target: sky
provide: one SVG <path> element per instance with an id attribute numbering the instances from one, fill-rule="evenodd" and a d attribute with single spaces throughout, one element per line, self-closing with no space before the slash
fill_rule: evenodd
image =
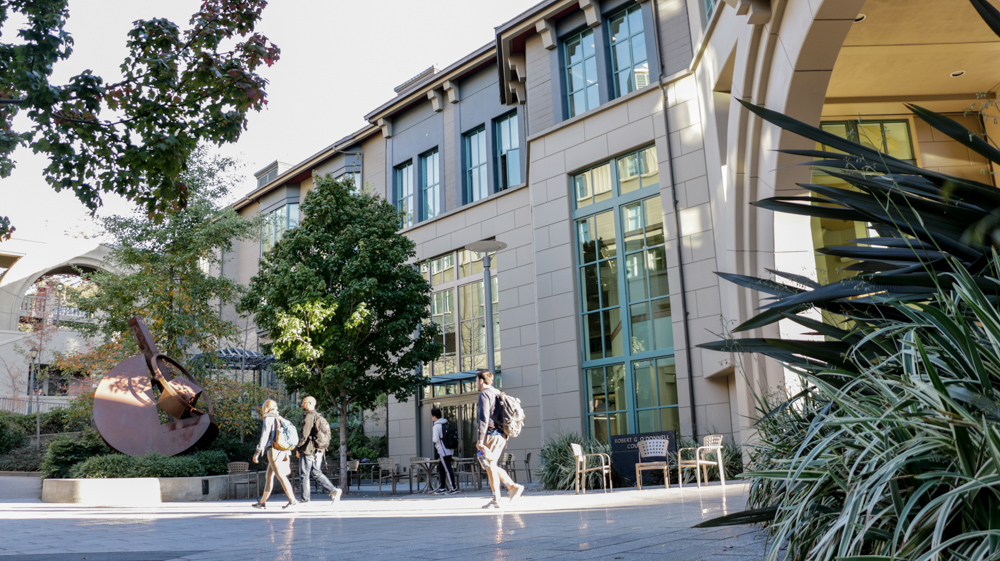
<path id="1" fill-rule="evenodd" d="M 395 96 L 393 88 L 432 65 L 443 68 L 495 39 L 494 30 L 538 2 L 534 0 L 370 0 L 363 2 L 304 0 L 273 0 L 265 9 L 257 29 L 281 48 L 281 60 L 260 72 L 269 80 L 267 109 L 259 113 L 250 113 L 248 127 L 237 143 L 220 148 L 221 153 L 241 159 L 246 180 L 241 195 L 255 187 L 254 173 L 275 160 L 295 164 L 365 125 L 363 116 Z M 54 68 L 53 80 L 56 84 L 89 68 L 109 82 L 117 81 L 121 60 L 126 56 L 125 40 L 133 20 L 165 17 L 185 27 L 201 0 L 70 0 L 67 30 L 74 38 L 74 54 Z M 21 148 L 14 156 L 18 166 L 11 176 L 0 180 L 0 214 L 9 216 L 20 238 L 48 241 L 95 232 L 87 211 L 70 192 L 55 193 L 42 178 L 46 157 Z M 130 204 L 107 196 L 101 214 L 129 212 Z M 9 24 L 0 30 L 1 40 L 10 41 L 14 31 Z"/>

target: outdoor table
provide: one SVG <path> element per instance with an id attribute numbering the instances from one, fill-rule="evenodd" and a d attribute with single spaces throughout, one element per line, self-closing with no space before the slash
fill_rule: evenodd
<path id="1" fill-rule="evenodd" d="M 423 487 L 418 489 L 417 493 L 428 493 L 434 491 L 435 489 L 431 487 L 431 482 L 434 475 L 434 466 L 439 462 L 436 460 L 423 460 L 419 461 L 414 461 L 410 463 L 409 477 L 410 487 L 410 493 L 413 494 L 413 480 L 414 474 L 418 469 L 423 468 L 426 472 L 427 476 L 425 481 Z M 420 486 L 419 478 L 418 480 L 418 487 Z"/>

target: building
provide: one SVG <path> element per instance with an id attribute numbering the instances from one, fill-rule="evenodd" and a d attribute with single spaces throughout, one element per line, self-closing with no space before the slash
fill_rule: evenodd
<path id="1" fill-rule="evenodd" d="M 826 180 L 775 148 L 813 148 L 798 137 L 761 122 L 735 101 L 743 98 L 924 165 L 994 183 L 988 163 L 910 116 L 903 103 L 915 102 L 995 133 L 996 123 L 962 111 L 979 99 L 995 100 L 999 75 L 989 62 L 1000 43 L 965 0 L 906 3 L 876 0 L 547 0 L 496 28 L 496 40 L 444 69 L 430 68 L 397 87 L 395 97 L 364 116 L 369 125 L 269 179 L 234 206 L 244 215 L 268 214 L 265 242 L 240 244 L 231 274 L 248 283 L 262 251 L 298 222 L 297 204 L 311 188 L 313 173 L 347 174 L 377 190 L 405 213 L 401 231 L 417 243 L 417 262 L 433 287 L 432 319 L 443 327 L 446 355 L 424 369 L 429 386 L 405 403 L 389 401 L 387 429 L 391 456 L 430 455 L 429 408 L 436 403 L 458 424 L 467 455 L 474 431 L 475 387 L 471 372 L 485 365 L 485 320 L 497 324 L 497 360 L 504 390 L 522 399 L 527 415 L 526 430 L 509 447 L 521 460 L 559 432 L 576 432 L 607 441 L 612 435 L 664 431 L 686 436 L 719 433 L 740 443 L 752 437 L 748 419 L 755 414 L 754 391 L 771 391 L 797 382 L 775 363 L 701 350 L 695 345 L 718 338 L 755 314 L 761 297 L 720 281 L 715 271 L 765 276 L 774 268 L 819 279 L 843 274 L 844 263 L 816 257 L 814 247 L 865 236 L 852 224 L 771 214 L 748 204 L 769 196 L 802 194 L 796 183 Z M 508 244 L 494 260 L 495 318 L 484 318 L 481 264 L 463 246 L 487 238 Z M 760 336 L 790 335 L 795 328 L 780 324 L 750 334 Z"/>

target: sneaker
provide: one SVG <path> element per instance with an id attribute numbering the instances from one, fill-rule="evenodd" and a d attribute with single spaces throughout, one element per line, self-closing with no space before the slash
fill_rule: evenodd
<path id="1" fill-rule="evenodd" d="M 339 502 L 343 493 L 342 489 L 334 489 L 334 490 L 330 495 L 333 503 L 335 504 Z"/>
<path id="2" fill-rule="evenodd" d="M 517 500 L 522 494 L 525 488 L 520 484 L 516 484 L 508 489 L 508 496 L 511 503 Z"/>
<path id="3" fill-rule="evenodd" d="M 293 502 L 291 501 L 282 507 L 284 509 L 288 509 L 296 506 L 300 504 L 297 501 Z"/>
<path id="4" fill-rule="evenodd" d="M 481 508 L 484 509 L 500 509 L 501 507 L 498 501 L 494 500 L 493 500 L 488 503 Z"/>
<path id="5" fill-rule="evenodd" d="M 446 489 L 442 488 L 439 488 L 433 492 L 433 494 L 438 495 L 443 495 L 447 492 Z"/>
<path id="6" fill-rule="evenodd" d="M 260 510 L 266 509 L 266 503 L 257 502 L 253 504 L 252 503 L 252 508 L 258 509 L 262 509 Z"/>
<path id="7" fill-rule="evenodd" d="M 447 494 L 452 495 L 458 494 L 460 491 L 457 489 L 453 489 L 449 491 L 447 491 Z"/>

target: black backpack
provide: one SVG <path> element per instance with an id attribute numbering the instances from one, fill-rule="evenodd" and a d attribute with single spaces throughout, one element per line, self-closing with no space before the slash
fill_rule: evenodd
<path id="1" fill-rule="evenodd" d="M 454 426 L 447 422 L 442 425 L 442 431 L 441 442 L 446 449 L 455 450 L 459 444 L 459 439 L 457 430 Z"/>
<path id="2" fill-rule="evenodd" d="M 317 413 L 314 423 L 314 429 L 313 433 L 314 437 L 314 444 L 318 450 L 325 451 L 329 448 L 332 437 L 330 425 L 326 419 L 321 415 Z"/>

